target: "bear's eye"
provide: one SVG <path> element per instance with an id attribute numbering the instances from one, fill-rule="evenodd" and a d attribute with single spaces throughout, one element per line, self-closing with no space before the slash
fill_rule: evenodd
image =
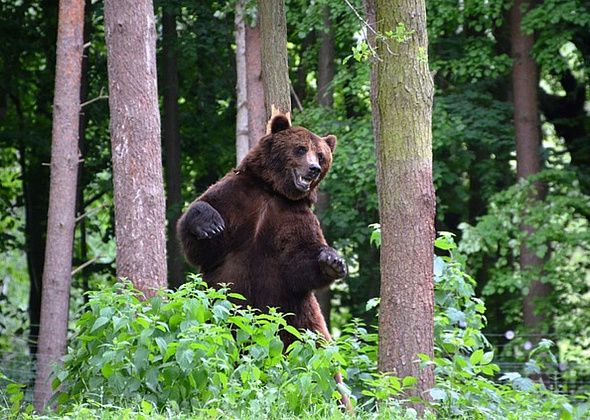
<path id="1" fill-rule="evenodd" d="M 295 150 L 295 154 L 298 156 L 302 156 L 307 153 L 307 148 L 304 146 L 298 146 Z"/>
<path id="2" fill-rule="evenodd" d="M 319 163 L 321 164 L 325 162 L 325 157 L 323 153 L 319 152 L 317 155 Z"/>

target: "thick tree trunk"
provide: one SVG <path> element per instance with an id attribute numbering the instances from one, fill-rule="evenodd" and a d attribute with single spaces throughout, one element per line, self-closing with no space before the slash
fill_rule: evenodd
<path id="1" fill-rule="evenodd" d="M 71 278 L 73 238 L 75 223 L 76 189 L 78 162 L 78 133 L 80 102 L 80 86 L 83 45 L 84 11 L 84 0 L 61 0 L 59 9 L 55 92 L 53 112 L 53 124 L 51 170 L 47 241 L 43 279 L 43 286 L 40 331 L 34 399 L 36 409 L 41 412 L 51 395 L 50 374 L 53 366 L 65 352 L 66 348 L 69 307 L 69 293 Z"/>
<path id="2" fill-rule="evenodd" d="M 236 53 L 236 71 L 237 75 L 236 90 L 236 106 L 237 110 L 236 123 L 236 167 L 248 153 L 249 147 L 249 137 L 247 84 L 246 45 L 246 40 L 244 14 L 244 6 L 245 0 L 237 0 L 235 10 L 235 31 Z"/>
<path id="3" fill-rule="evenodd" d="M 541 167 L 540 152 L 541 145 L 537 90 L 539 77 L 538 68 L 531 54 L 534 41 L 533 36 L 524 34 L 521 29 L 522 13 L 530 8 L 531 3 L 521 0 L 515 0 L 510 14 L 513 67 L 512 73 L 517 166 L 517 179 L 524 179 L 539 172 Z M 535 310 L 537 300 L 548 296 L 551 290 L 549 284 L 543 283 L 539 280 L 533 280 L 529 287 L 529 293 L 525 296 L 523 304 L 523 320 L 525 327 L 534 329 L 545 320 L 544 315 Z M 520 266 L 522 271 L 530 270 L 540 273 L 544 261 L 523 244 L 520 250 Z M 521 229 L 529 236 L 534 233 L 534 227 L 522 225 Z M 538 199 L 542 191 L 542 186 L 537 184 L 537 193 L 530 199 Z"/>
<path id="4" fill-rule="evenodd" d="M 248 123 L 249 147 L 252 148 L 265 133 L 267 118 L 266 120 L 265 99 L 262 78 L 261 49 L 261 40 L 259 23 L 254 26 L 246 25 L 245 31 L 246 49 L 246 62 Z"/>
<path id="5" fill-rule="evenodd" d="M 106 0 L 104 5 L 109 86 L 110 127 L 112 150 L 115 216 L 117 277 L 130 279 L 136 288 L 148 296 L 153 295 L 157 289 L 165 287 L 167 271 L 165 229 L 165 204 L 162 172 L 155 43 L 156 35 L 152 0 Z"/>
<path id="6" fill-rule="evenodd" d="M 176 225 L 181 212 L 182 204 L 182 198 L 181 187 L 182 183 L 181 166 L 181 149 L 178 116 L 178 75 L 176 49 L 177 45 L 176 16 L 168 7 L 173 7 L 164 5 L 162 24 L 163 28 L 163 100 L 164 104 L 163 127 L 163 138 L 165 147 L 166 165 L 165 171 L 167 192 L 167 209 L 168 223 L 167 228 L 168 276 L 168 287 L 177 288 L 184 283 L 184 262 L 180 248 L 180 244 L 176 234 Z"/>
<path id="7" fill-rule="evenodd" d="M 379 39 L 376 46 L 381 58 L 374 65 L 375 81 L 373 118 L 377 126 L 376 140 L 381 229 L 382 233 L 381 260 L 381 302 L 379 324 L 379 369 L 403 377 L 410 375 L 419 379 L 411 395 L 426 397 L 426 391 L 435 384 L 432 367 L 422 369 L 417 361 L 417 353 L 423 353 L 433 357 L 433 253 L 435 200 L 432 177 L 432 148 L 431 125 L 433 85 L 426 58 L 422 58 L 427 50 L 426 12 L 424 0 L 399 0 L 392 6 L 388 0 L 375 0 L 374 7 L 378 34 L 393 30 L 402 22 L 411 34 L 406 42 Z"/>
<path id="8" fill-rule="evenodd" d="M 269 120 L 273 113 L 280 112 L 290 116 L 291 105 L 287 50 L 287 31 L 284 4 L 284 0 L 258 0 L 258 13 L 261 35 L 261 50 L 262 76 L 265 98 L 266 119 Z"/>

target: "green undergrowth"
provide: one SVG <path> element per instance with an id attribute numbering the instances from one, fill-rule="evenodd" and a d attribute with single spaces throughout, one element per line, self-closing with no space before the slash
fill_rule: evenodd
<path id="1" fill-rule="evenodd" d="M 177 291 L 163 291 L 145 302 L 128 282 L 121 282 L 92 293 L 78 320 L 62 367 L 56 369 L 54 381 L 56 411 L 45 416 L 31 415 L 31 406 L 24 401 L 23 385 L 12 383 L 0 395 L 0 417 L 43 418 L 151 418 L 274 418 L 388 418 L 412 419 L 418 416 L 402 395 L 417 382 L 413 377 L 399 378 L 377 372 L 377 333 L 356 321 L 346 326 L 335 342 L 325 343 L 310 331 L 297 331 L 287 324 L 288 317 L 273 309 L 263 313 L 241 305 L 243 298 L 226 288 L 210 289 L 196 276 Z M 434 365 L 437 384 L 425 394 L 426 418 L 487 419 L 557 418 L 566 419 L 587 418 L 587 403 L 553 393 L 531 378 L 547 365 L 556 362 L 551 352 L 551 342 L 543 340 L 535 350 L 525 372 L 502 372 L 494 362 L 494 352 L 482 332 L 485 322 L 485 304 L 474 295 L 474 281 L 465 272 L 455 253 L 456 247 L 451 235 L 443 234 L 435 244 L 443 256 L 435 256 L 435 358 L 419 355 L 421 365 Z M 343 413 L 338 403 L 341 392 L 349 395 L 354 406 L 354 415 Z M 278 334 L 293 334 L 299 339 L 286 350 Z M 346 385 L 338 387 L 333 378 L 336 372 L 342 372 Z M 375 225 L 373 240 L 379 243 L 379 227 Z M 379 305 L 374 299 L 367 307 Z"/>

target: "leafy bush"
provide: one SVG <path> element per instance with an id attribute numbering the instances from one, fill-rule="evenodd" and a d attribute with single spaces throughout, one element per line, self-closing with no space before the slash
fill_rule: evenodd
<path id="1" fill-rule="evenodd" d="M 590 355 L 590 344 L 588 340 L 590 321 L 587 308 L 590 303 L 588 276 L 590 269 L 590 197 L 582 193 L 575 173 L 561 169 L 545 171 L 494 196 L 488 214 L 480 218 L 475 226 L 462 224 L 463 238 L 461 242 L 461 251 L 469 256 L 471 268 L 478 269 L 490 263 L 489 280 L 483 286 L 482 293 L 485 297 L 498 300 L 508 327 L 522 322 L 522 296 L 527 294 L 532 280 L 538 279 L 553 286 L 551 295 L 536 302 L 545 316 L 544 332 L 551 331 L 560 335 L 561 361 L 574 364 L 578 360 L 583 366 Z M 544 261 L 541 267 L 522 270 L 518 262 L 523 244 Z M 530 200 L 532 190 L 538 181 L 545 185 L 546 193 L 542 200 Z M 526 234 L 519 228 L 522 224 L 536 227 L 532 233 Z M 590 370 L 577 368 L 577 374 L 590 377 Z"/>
<path id="2" fill-rule="evenodd" d="M 557 361 L 551 352 L 552 342 L 544 339 L 530 354 L 531 358 L 523 375 L 518 372 L 506 372 L 498 377 L 500 367 L 493 363 L 494 352 L 482 331 L 485 326 L 485 306 L 483 301 L 476 297 L 474 287 L 476 283 L 465 271 L 456 254 L 457 247 L 451 234 L 445 233 L 434 242 L 438 249 L 446 252 L 449 256 L 435 257 L 435 360 L 422 357 L 424 361 L 435 365 L 436 386 L 430 390 L 433 407 L 441 418 L 511 419 L 534 418 L 542 419 L 551 418 L 570 419 L 579 414 L 581 418 L 584 407 L 579 407 L 577 412 L 565 396 L 556 394 L 546 389 L 542 382 L 535 382 L 527 376 L 533 374 L 539 376 L 543 366 L 541 358 L 548 358 L 554 365 Z"/>
<path id="3" fill-rule="evenodd" d="M 77 321 L 76 332 L 62 368 L 57 370 L 54 384 L 59 390 L 55 397 L 61 414 L 79 418 L 116 418 L 117 410 L 131 418 L 188 418 L 192 416 L 218 418 L 347 418 L 336 403 L 340 395 L 333 377 L 337 370 L 343 371 L 346 384 L 339 391 L 351 394 L 357 418 L 416 418 L 416 411 L 404 407 L 403 392 L 415 383 L 415 377 L 400 378 L 377 372 L 377 336 L 358 322 L 350 323 L 335 342 L 318 344 L 317 334 L 295 330 L 287 324 L 285 316 L 272 309 L 265 313 L 238 306 L 242 298 L 226 289 L 212 290 L 197 277 L 176 292 L 166 291 L 144 302 L 129 283 L 120 283 L 91 294 L 86 310 Z M 474 280 L 466 274 L 456 254 L 456 247 L 451 234 L 444 233 L 434 244 L 447 256 L 435 257 L 435 357 L 431 360 L 421 354 L 422 364 L 435 364 L 436 385 L 428 394 L 426 418 L 582 418 L 585 405 L 573 406 L 566 397 L 554 394 L 526 376 L 541 369 L 543 360 L 537 357 L 529 362 L 527 373 L 510 372 L 500 375 L 498 366 L 493 363 L 494 353 L 482 332 L 485 322 L 485 304 L 474 295 Z M 285 350 L 278 334 L 292 334 L 301 339 Z M 551 359 L 550 342 L 541 342 L 534 355 Z M 18 404 L 22 398 L 17 384 L 12 386 L 11 405 Z M 379 243 L 379 227 L 375 225 L 372 241 Z"/>
<path id="4" fill-rule="evenodd" d="M 237 415 L 241 413 L 288 413 L 298 415 L 314 406 L 319 413 L 337 410 L 339 394 L 333 377 L 340 367 L 347 368 L 347 381 L 366 406 L 402 391 L 403 383 L 376 374 L 375 363 L 376 337 L 357 325 L 337 343 L 326 343 L 318 347 L 318 337 L 312 332 L 301 332 L 288 325 L 283 315 L 272 309 L 266 314 L 236 305 L 243 297 L 223 289 L 209 289 L 196 277 L 176 292 L 166 291 L 147 301 L 141 301 L 130 283 L 120 283 L 91 294 L 86 310 L 77 323 L 77 333 L 53 385 L 60 388 L 56 397 L 59 404 L 70 406 L 74 402 L 94 401 L 103 404 L 139 404 L 143 407 L 167 408 L 189 412 L 198 411 L 214 415 L 220 411 Z M 285 353 L 279 334 L 292 334 L 299 338 Z M 349 392 L 344 386 L 339 391 Z"/>

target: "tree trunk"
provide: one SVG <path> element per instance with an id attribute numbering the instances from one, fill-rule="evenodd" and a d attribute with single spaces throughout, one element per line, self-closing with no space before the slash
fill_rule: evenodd
<path id="1" fill-rule="evenodd" d="M 317 77 L 318 87 L 317 100 L 319 105 L 327 108 L 331 108 L 333 104 L 333 95 L 331 87 L 335 72 L 334 60 L 335 56 L 332 28 L 330 16 L 330 8 L 327 4 L 323 9 L 323 30 L 320 35 L 320 49 L 318 57 L 318 70 Z M 328 328 L 330 328 L 331 316 L 331 291 L 329 287 L 314 292 L 319 303 Z M 316 207 L 316 212 L 319 216 L 330 208 L 330 195 L 321 189 L 318 194 L 318 201 Z"/>
<path id="2" fill-rule="evenodd" d="M 324 6 L 323 11 L 323 30 L 320 35 L 320 49 L 318 59 L 318 102 L 320 106 L 331 108 L 333 104 L 332 82 L 334 78 L 335 70 L 334 60 L 335 56 L 334 44 L 332 30 L 332 25 L 330 15 L 330 6 Z"/>
<path id="3" fill-rule="evenodd" d="M 51 394 L 50 374 L 53 366 L 65 352 L 66 348 L 69 305 L 69 292 L 71 280 L 73 238 L 75 223 L 76 188 L 78 161 L 78 133 L 80 102 L 80 86 L 83 45 L 84 11 L 84 0 L 61 0 L 59 9 L 55 89 L 53 113 L 53 128 L 47 242 L 44 268 L 40 331 L 34 398 L 35 407 L 39 411 L 43 410 Z"/>
<path id="4" fill-rule="evenodd" d="M 534 41 L 533 36 L 524 34 L 521 29 L 522 16 L 523 10 L 529 10 L 532 3 L 521 0 L 515 0 L 510 15 L 513 67 L 512 73 L 516 146 L 517 176 L 518 180 L 526 178 L 539 172 L 541 164 L 540 155 L 541 142 L 537 90 L 539 74 L 537 66 L 531 54 Z M 525 296 L 523 304 L 523 318 L 524 326 L 533 329 L 541 324 L 545 319 L 544 315 L 535 311 L 536 301 L 548 296 L 551 290 L 549 285 L 538 280 L 533 280 L 529 287 L 529 293 Z M 540 273 L 544 261 L 523 243 L 520 250 L 520 266 L 522 271 L 531 271 Z M 534 233 L 534 227 L 525 225 L 520 228 L 529 236 Z M 530 199 L 538 199 L 542 191 L 542 187 L 539 183 L 536 194 Z"/>
<path id="5" fill-rule="evenodd" d="M 235 10 L 235 31 L 236 53 L 236 71 L 237 75 L 236 90 L 236 106 L 237 110 L 236 125 L 236 165 L 237 167 L 249 151 L 249 133 L 247 97 L 246 35 L 245 33 L 244 10 L 244 6 L 245 0 L 237 0 Z"/>
<path id="6" fill-rule="evenodd" d="M 426 397 L 426 391 L 434 385 L 433 368 L 420 368 L 417 353 L 423 353 L 433 357 L 433 253 L 435 200 L 432 177 L 432 142 L 431 127 L 433 84 L 425 56 L 427 49 L 426 12 L 424 0 L 399 0 L 392 6 L 389 0 L 376 0 L 374 4 L 377 33 L 387 33 L 403 23 L 410 34 L 406 42 L 398 42 L 392 39 L 377 39 L 377 50 L 381 58 L 374 65 L 374 100 L 373 119 L 376 124 L 376 144 L 381 228 L 382 234 L 381 259 L 381 302 L 379 324 L 379 369 L 403 377 L 410 375 L 419 379 L 411 395 Z"/>
<path id="7" fill-rule="evenodd" d="M 85 136 L 88 116 L 85 110 L 82 108 L 79 114 L 78 141 L 78 148 L 80 157 L 77 174 L 77 193 L 76 216 L 79 217 L 85 213 L 84 190 L 86 186 L 84 183 L 84 159 L 86 155 L 86 140 Z M 84 53 L 82 58 L 80 90 L 80 104 L 87 101 L 89 85 L 88 68 L 88 54 Z M 86 217 L 82 217 L 78 224 L 80 232 L 79 252 L 80 264 L 83 264 L 88 261 L 88 249 L 86 227 Z M 84 28 L 84 44 L 89 43 L 92 21 L 92 4 L 90 0 L 85 0 L 85 8 L 84 13 L 85 17 Z M 83 298 L 86 304 L 89 297 L 86 293 L 89 289 L 89 277 L 83 268 L 79 273 L 82 278 L 82 288 L 84 293 Z"/>
<path id="8" fill-rule="evenodd" d="M 169 9 L 172 5 L 163 7 L 163 17 L 162 21 L 163 31 L 163 101 L 164 105 L 163 136 L 166 157 L 165 168 L 167 195 L 168 234 L 167 239 L 168 263 L 168 287 L 177 288 L 184 283 L 184 262 L 180 248 L 180 244 L 176 234 L 176 224 L 181 212 L 182 204 L 181 145 L 178 118 L 178 76 L 176 50 L 177 46 L 176 17 L 175 13 Z"/>
<path id="9" fill-rule="evenodd" d="M 273 113 L 280 112 L 285 114 L 290 118 L 291 105 L 287 50 L 287 31 L 284 4 L 284 0 L 258 0 L 258 14 L 261 36 L 261 52 L 262 76 L 265 98 L 266 120 L 269 120 Z"/>
<path id="10" fill-rule="evenodd" d="M 152 0 L 106 0 L 104 5 L 109 86 L 110 127 L 112 151 L 115 217 L 117 277 L 128 279 L 147 296 L 155 294 L 156 289 L 166 287 L 167 264 L 166 259 L 165 220 L 165 204 L 162 171 L 155 44 L 156 34 Z"/>
<path id="11" fill-rule="evenodd" d="M 262 78 L 261 49 L 260 27 L 257 22 L 256 26 L 252 26 L 246 25 L 245 30 L 246 52 L 246 62 L 248 123 L 249 147 L 252 148 L 265 133 L 267 120 L 264 102 L 265 100 Z"/>

